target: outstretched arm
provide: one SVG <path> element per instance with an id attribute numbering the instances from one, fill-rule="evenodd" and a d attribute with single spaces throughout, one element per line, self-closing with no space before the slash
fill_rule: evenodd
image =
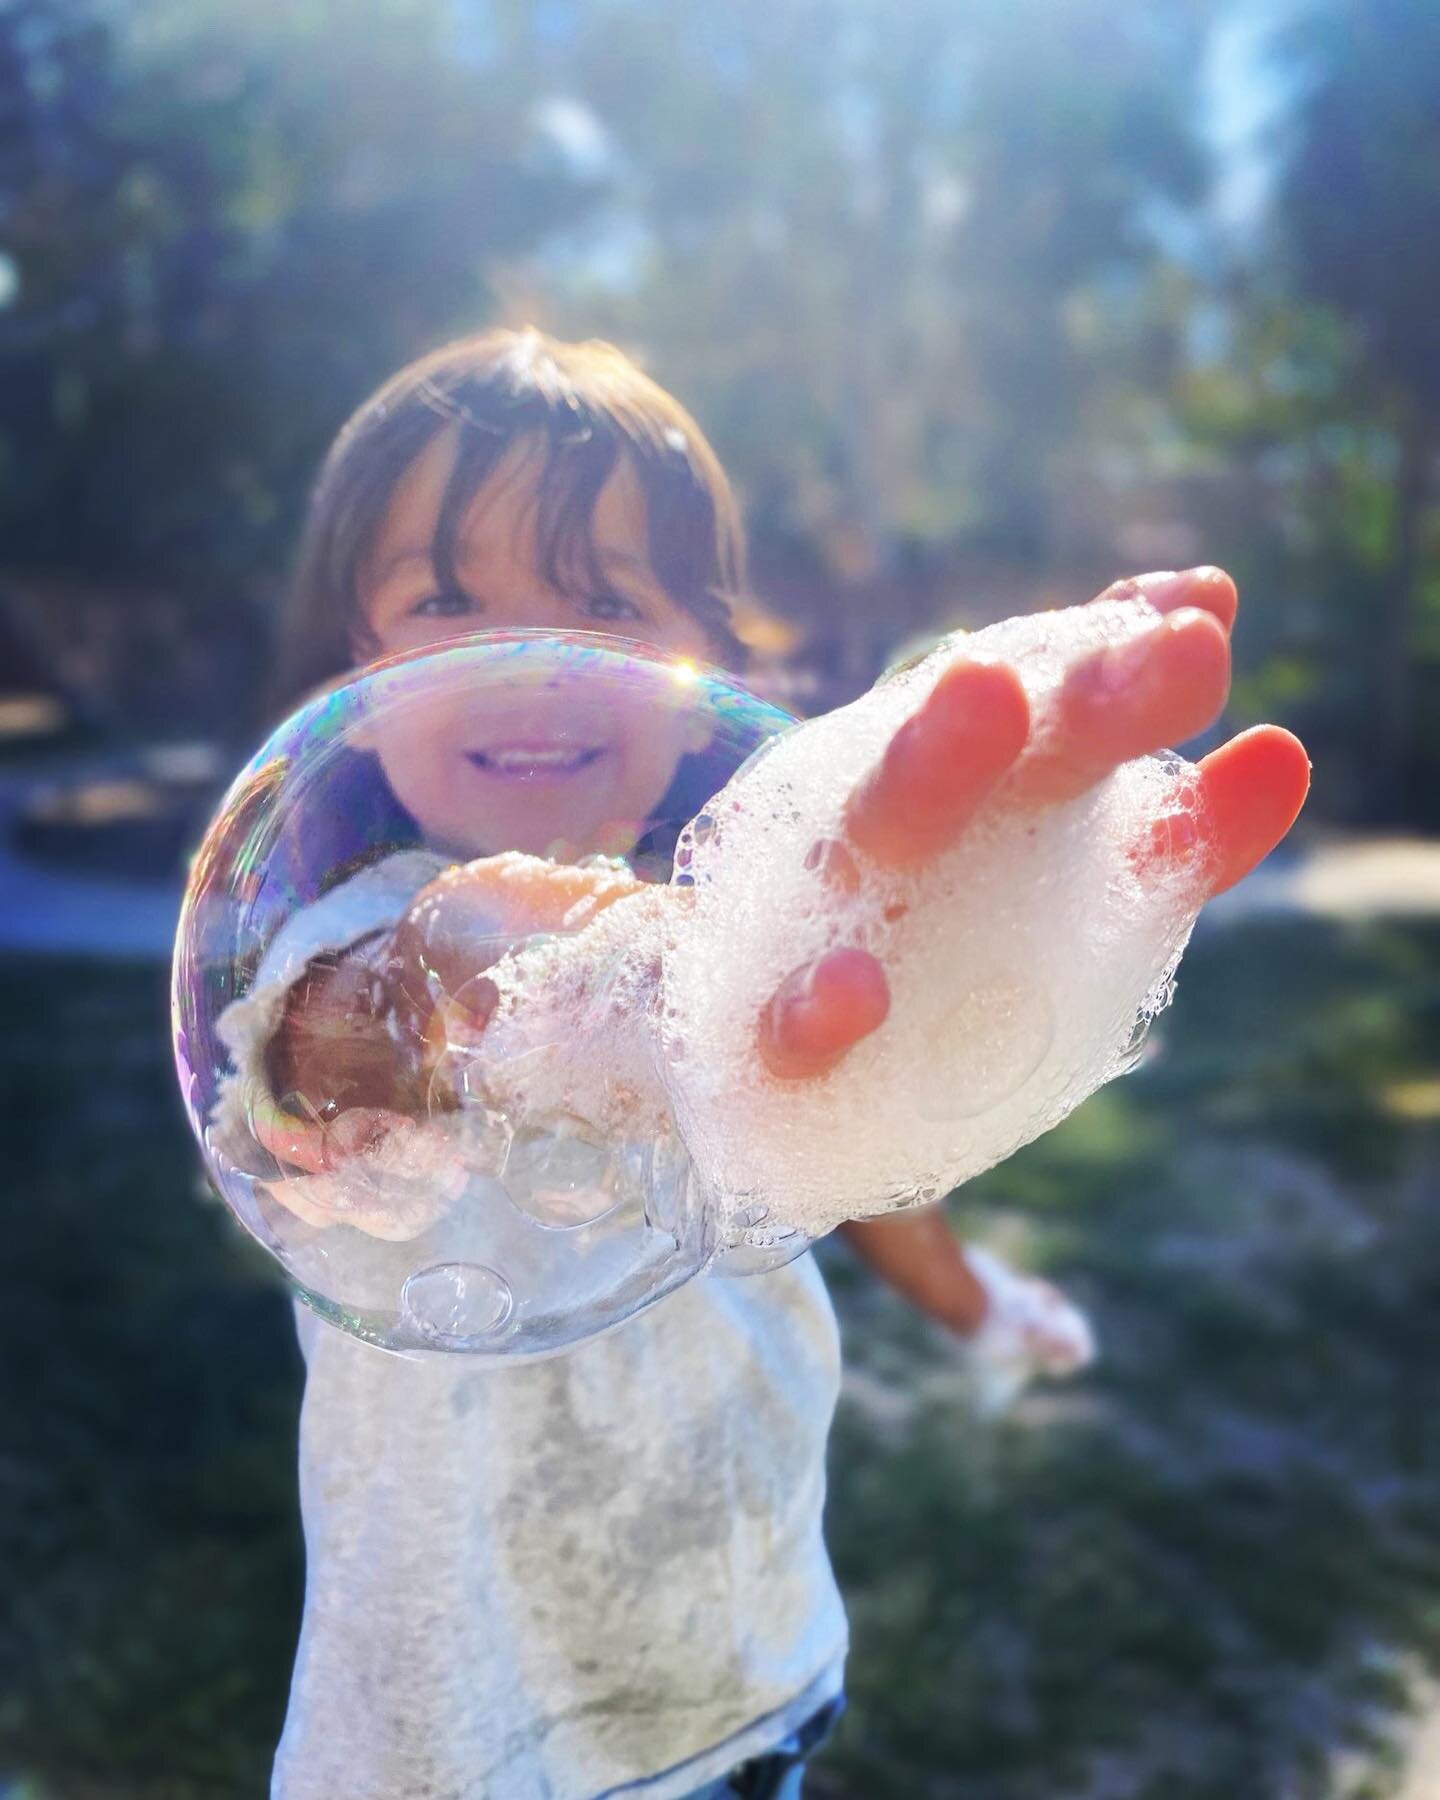
<path id="1" fill-rule="evenodd" d="M 970 1337 L 984 1324 L 989 1308 L 987 1290 L 968 1265 L 963 1249 L 940 1208 L 934 1207 L 842 1225 L 838 1228 L 848 1245 L 877 1276 L 925 1315 L 962 1337 Z"/>
<path id="2" fill-rule="evenodd" d="M 1219 570 L 1201 569 L 1116 585 L 1102 599 L 1139 591 L 1163 616 L 1139 643 L 1091 658 L 1074 670 L 1058 695 L 1058 714 L 1043 751 L 1032 749 L 1029 704 L 1014 672 L 1000 665 L 955 663 L 918 712 L 899 732 L 847 812 L 847 833 L 861 850 L 883 864 L 907 868 L 954 843 L 981 805 L 1003 787 L 1020 807 L 1071 798 L 1127 760 L 1182 740 L 1214 722 L 1229 687 L 1229 634 L 1238 605 L 1233 582 Z M 1207 892 L 1216 895 L 1243 878 L 1290 828 L 1308 789 L 1309 762 L 1297 740 L 1275 727 L 1259 727 L 1232 740 L 1200 762 L 1201 801 L 1212 839 Z M 760 1023 L 759 1054 L 775 1075 L 798 1079 L 822 1073 L 885 1018 L 889 1001 L 882 968 L 861 951 L 841 951 L 792 976 Z M 841 1225 L 846 1241 L 874 1273 L 928 1316 L 962 1335 L 971 1335 L 987 1316 L 988 1296 L 941 1213 L 933 1211 Z M 1162 862 L 1194 847 L 1195 816 L 1155 820 L 1148 841 L 1136 846 L 1136 860 Z"/>
<path id="3" fill-rule="evenodd" d="M 827 846 L 823 865 L 841 886 L 855 875 L 855 852 L 901 872 L 953 846 L 981 806 L 1001 797 L 1018 808 L 1039 807 L 1080 794 L 1121 762 L 1189 736 L 1211 721 L 1224 701 L 1229 669 L 1228 631 L 1236 608 L 1233 584 L 1216 570 L 1200 570 L 1127 584 L 1161 614 L 1144 637 L 1081 662 L 1062 684 L 1042 732 L 1033 732 L 1027 695 L 1015 670 L 993 662 L 952 662 L 849 800 L 841 838 Z M 474 980 L 503 939 L 545 929 L 555 907 L 573 927 L 576 905 L 598 908 L 637 892 L 637 883 L 578 869 L 550 869 L 537 893 L 494 879 L 498 859 L 460 869 L 432 885 L 397 932 L 389 989 L 398 1009 L 410 1011 L 408 1038 L 424 1041 L 449 997 L 468 992 L 472 1026 L 484 1026 L 484 982 Z M 794 972 L 780 984 L 756 1025 L 756 1055 L 772 1075 L 799 1082 L 826 1072 L 888 1015 L 889 991 L 882 964 L 860 948 L 841 948 Z M 1200 809 L 1205 816 L 1208 891 L 1217 893 L 1245 874 L 1285 832 L 1303 800 L 1309 769 L 1302 749 L 1287 733 L 1264 726 L 1233 741 L 1200 764 Z M 327 1169 L 339 1144 L 338 1125 L 285 1119 L 283 1160 L 303 1169 Z M 1149 837 L 1132 852 L 1140 863 L 1188 853 L 1192 819 L 1154 820 Z M 864 1240 L 867 1256 L 884 1244 L 884 1220 Z M 493 917 L 500 893 L 514 917 Z M 370 1126 L 350 1119 L 364 1143 Z"/>

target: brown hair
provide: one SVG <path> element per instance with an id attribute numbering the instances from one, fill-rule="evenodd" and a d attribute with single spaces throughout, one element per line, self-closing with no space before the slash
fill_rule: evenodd
<path id="1" fill-rule="evenodd" d="M 537 540 L 546 579 L 563 592 L 585 583 L 604 584 L 591 535 L 595 502 L 621 455 L 628 456 L 645 494 L 650 566 L 669 596 L 702 623 L 721 663 L 743 668 L 746 653 L 731 624 L 731 604 L 744 588 L 744 540 L 734 496 L 716 455 L 689 414 L 617 348 L 599 340 L 569 345 L 528 329 L 494 330 L 452 343 L 401 370 L 360 407 L 337 436 L 313 491 L 281 638 L 281 706 L 350 668 L 360 617 L 356 579 L 398 482 L 441 429 L 459 425 L 459 448 L 440 507 L 432 555 L 441 582 L 453 582 L 456 535 L 472 498 L 516 440 L 534 435 L 544 448 L 538 488 Z"/>

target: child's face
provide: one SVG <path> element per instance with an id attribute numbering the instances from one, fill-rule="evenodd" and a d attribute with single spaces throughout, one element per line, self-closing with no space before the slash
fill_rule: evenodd
<path id="1" fill-rule="evenodd" d="M 705 732 L 679 714 L 625 712 L 599 684 L 532 677 L 508 690 L 471 696 L 460 685 L 420 711 L 378 718 L 367 734 L 393 791 L 433 845 L 466 856 L 508 849 L 572 857 L 592 851 L 625 854 L 666 789 L 684 752 L 703 747 Z M 704 660 L 708 645 L 701 625 L 665 592 L 649 567 L 644 494 L 628 462 L 622 457 L 596 500 L 592 538 L 608 579 L 603 592 L 576 596 L 551 587 L 540 570 L 535 538 L 539 446 L 522 440 L 475 495 L 456 535 L 456 587 L 441 588 L 431 558 L 439 509 L 457 449 L 457 432 L 445 430 L 431 443 L 398 485 L 359 580 L 359 598 L 370 641 L 355 648 L 371 656 L 421 648 L 487 629 L 594 630 L 638 639 L 679 656 Z"/>

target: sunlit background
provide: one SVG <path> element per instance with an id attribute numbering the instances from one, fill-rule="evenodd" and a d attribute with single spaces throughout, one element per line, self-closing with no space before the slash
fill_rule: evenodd
<path id="1" fill-rule="evenodd" d="M 1272 717 L 1306 736 L 1317 786 L 1304 830 L 1203 927 L 1148 1064 L 951 1203 L 958 1226 L 1067 1284 L 1093 1311 L 1107 1355 L 1094 1377 L 978 1420 L 957 1354 L 832 1254 L 851 1372 L 832 1458 L 831 1538 L 853 1618 L 850 1714 L 812 1779 L 819 1800 L 1431 1800 L 1440 1795 L 1440 1193 L 1440 641 L 1440 6 L 1427 0 L 331 0 L 0 0 L 0 1043 L 7 1154 L 0 1313 L 0 1794 L 43 1800 L 219 1800 L 262 1793 L 287 1681 L 301 1578 L 293 1479 L 298 1370 L 285 1299 L 203 1198 L 166 1064 L 162 973 L 186 854 L 221 784 L 261 730 L 277 597 L 313 468 L 346 412 L 396 366 L 447 337 L 495 320 L 617 340 L 696 412 L 742 491 L 752 538 L 757 682 L 801 711 L 851 698 L 900 650 L 942 629 L 1086 598 L 1120 574 L 1215 561 L 1236 574 L 1243 604 L 1227 732 Z"/>

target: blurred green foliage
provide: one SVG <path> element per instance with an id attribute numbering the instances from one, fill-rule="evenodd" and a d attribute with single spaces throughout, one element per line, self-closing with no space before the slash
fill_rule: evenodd
<path id="1" fill-rule="evenodd" d="M 936 626 L 1077 599 L 1132 569 L 1205 559 L 1232 567 L 1245 589 L 1230 726 L 1277 716 L 1314 745 L 1319 817 L 1440 823 L 1440 558 L 1435 487 L 1440 367 L 1440 17 L 1431 0 L 1303 0 L 1272 12 L 1239 0 L 731 0 L 298 0 L 0 0 L 0 581 L 23 572 L 174 593 L 217 660 L 269 619 L 311 472 L 346 411 L 406 357 L 494 317 L 616 337 L 697 410 L 746 495 L 761 593 L 806 628 L 809 656 L 841 690 L 868 681 L 890 645 Z M 965 1194 L 961 1223 L 1063 1273 L 1096 1308 L 1107 1356 L 1094 1380 L 978 1423 L 950 1352 L 832 1256 L 854 1372 L 835 1445 L 832 1534 L 855 1623 L 852 1710 L 822 1775 L 847 1800 L 1035 1800 L 1092 1795 L 1240 1800 L 1386 1793 L 1388 1713 L 1440 1648 L 1439 1310 L 1432 1072 L 1440 1049 L 1440 939 L 1429 929 L 1346 932 L 1275 921 L 1201 938 L 1156 1061 Z M 171 1092 L 159 979 L 141 970 L 13 963 L 0 967 L 13 1214 L 1 1276 L 0 1761 L 37 1800 L 218 1800 L 260 1793 L 282 1707 L 300 1596 L 292 1465 L 299 1376 L 284 1299 L 212 1208 L 187 1203 L 195 1165 Z M 1247 151 L 1218 152 L 1211 114 L 1224 81 L 1242 81 L 1269 124 Z M 1238 217 L 1216 202 L 1238 162 L 1256 192 Z"/>
<path id="2" fill-rule="evenodd" d="M 831 1457 L 830 1537 L 852 1618 L 851 1707 L 816 1790 L 841 1800 L 1159 1800 L 1383 1800 L 1394 1767 L 1393 1718 L 1440 1649 L 1440 1222 L 1431 1199 L 1440 1156 L 1434 1071 L 1440 1052 L 1440 929 L 1335 929 L 1277 919 L 1211 932 L 1193 947 L 1154 1059 L 959 1197 L 956 1223 L 1057 1274 L 1093 1308 L 1106 1355 L 1092 1377 L 1036 1395 L 1000 1423 L 975 1417 L 957 1353 L 837 1251 L 825 1258 L 844 1326 L 849 1381 Z M 243 1800 L 260 1793 L 279 1725 L 300 1603 L 293 1457 L 300 1374 L 285 1298 L 218 1207 L 203 1205 L 164 1047 L 159 971 L 13 960 L 0 965 L 1 1077 L 17 1099 L 0 1323 L 5 1455 L 0 1461 L 0 1584 L 10 1611 L 0 1642 L 0 1763 L 38 1800 Z"/>
<path id="3" fill-rule="evenodd" d="M 357 0 L 265 8 L 212 0 L 8 0 L 0 8 L 0 514 L 6 566 L 170 583 L 223 647 L 221 614 L 266 619 L 313 466 L 347 409 L 394 366 L 445 335 L 501 316 L 619 338 L 696 408 L 746 492 L 762 593 L 809 631 L 811 659 L 842 689 L 869 681 L 890 646 L 934 625 L 1074 599 L 1134 568 L 1208 558 L 1234 568 L 1247 592 L 1234 723 L 1273 710 L 1315 741 L 1320 814 L 1436 822 L 1440 589 L 1435 507 L 1440 67 L 1432 0 L 1181 0 L 1165 7 L 1091 0 L 732 0 Z M 1247 143 L 1217 129 L 1236 92 L 1260 122 Z"/>
<path id="4" fill-rule="evenodd" d="M 253 7 L 227 0 L 118 7 L 88 0 L 15 0 L 0 11 L 0 241 L 16 267 L 16 299 L 0 320 L 0 375 L 5 395 L 0 523 L 12 557 L 115 574 L 157 574 L 231 592 L 284 557 L 312 471 L 341 418 L 368 388 L 446 329 L 487 309 L 486 262 L 522 246 L 575 210 L 585 191 L 528 131 L 524 101 L 501 68 L 461 56 L 444 8 L 427 0 L 356 0 L 356 4 Z"/>
<path id="5" fill-rule="evenodd" d="M 1440 1391 L 1440 1237 L 1431 1200 L 1437 1164 L 1436 1092 L 1402 1124 L 1407 1083 L 1432 1071 L 1440 1044 L 1440 932 L 1336 928 L 1280 918 L 1202 937 L 1186 960 L 1176 1012 L 1161 1020 L 1153 1060 L 958 1197 L 957 1223 L 983 1237 L 1010 1232 L 1093 1304 L 1105 1359 L 1081 1388 L 1037 1396 L 1013 1419 L 988 1426 L 969 1417 L 955 1356 L 855 1272 L 847 1272 L 847 1356 L 870 1375 L 843 1418 L 834 1461 L 831 1544 L 843 1569 L 857 1645 L 851 1716 L 836 1755 L 859 1795 L 1041 1800 L 1078 1794 L 1196 1800 L 1380 1800 L 1397 1761 L 1388 1717 L 1440 1655 L 1439 1453 L 1431 1424 Z"/>

